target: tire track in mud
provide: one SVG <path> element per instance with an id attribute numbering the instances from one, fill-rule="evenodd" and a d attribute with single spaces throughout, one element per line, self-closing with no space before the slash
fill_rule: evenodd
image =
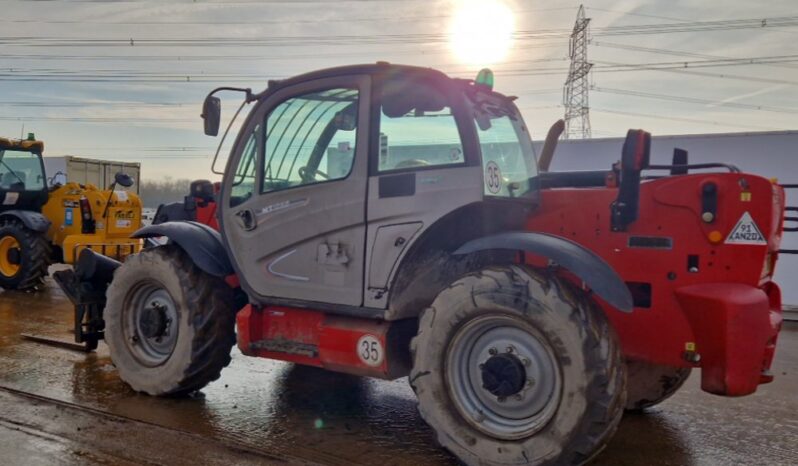
<path id="1" fill-rule="evenodd" d="M 351 461 L 310 449 L 292 447 L 292 452 L 262 450 L 233 440 L 213 438 L 122 415 L 114 414 L 95 408 L 32 393 L 0 384 L 0 426 L 34 437 L 39 440 L 72 447 L 75 462 L 107 463 L 109 459 L 124 463 L 139 464 L 209 464 L 227 465 L 231 464 L 334 465 L 351 465 Z"/>

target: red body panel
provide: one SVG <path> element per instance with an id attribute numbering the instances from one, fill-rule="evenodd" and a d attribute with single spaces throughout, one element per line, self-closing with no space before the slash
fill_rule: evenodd
<path id="1" fill-rule="evenodd" d="M 768 297 L 763 290 L 748 285 L 723 283 L 723 284 L 693 285 L 675 290 L 677 298 L 687 316 L 695 335 L 695 347 L 700 355 L 702 390 L 712 393 L 730 396 L 746 395 L 754 392 L 759 383 L 765 360 L 766 346 L 774 338 Z"/>
<path id="2" fill-rule="evenodd" d="M 631 314 L 621 313 L 599 300 L 619 336 L 626 357 L 666 365 L 702 368 L 702 389 L 719 395 L 738 396 L 754 392 L 758 384 L 773 380 L 769 371 L 781 322 L 781 300 L 779 288 L 771 280 L 781 236 L 784 201 L 783 190 L 762 177 L 733 173 L 674 176 L 641 184 L 639 218 L 624 232 L 615 232 L 610 229 L 610 206 L 618 194 L 614 187 L 553 189 L 541 191 L 541 207 L 531 214 L 526 225 L 529 231 L 547 232 L 576 241 L 605 259 L 625 281 L 651 287 Z M 293 362 L 339 371 L 390 379 L 407 374 L 409 335 L 406 331 L 393 332 L 400 324 L 373 320 L 332 316 L 319 311 L 281 307 L 255 309 L 248 305 L 238 315 L 238 344 L 244 354 Z M 726 244 L 727 237 L 747 212 L 768 243 L 754 244 Z M 379 365 L 369 365 L 357 354 L 364 335 L 374 338 L 385 354 Z M 717 184 L 717 212 L 710 222 L 702 215 L 702 186 L 710 182 Z M 198 212 L 198 219 L 217 228 L 214 203 L 213 211 Z M 645 246 L 629 241 L 633 237 L 661 240 Z M 528 263 L 545 266 L 546 260 L 527 255 Z M 238 286 L 235 275 L 226 278 L 232 286 Z"/>
<path id="3" fill-rule="evenodd" d="M 217 230 L 220 228 L 216 217 L 217 203 L 215 202 L 205 202 L 198 199 L 196 205 L 196 221 L 209 226 Z"/>
<path id="4" fill-rule="evenodd" d="M 258 309 L 248 305 L 237 314 L 238 335 L 238 346 L 244 354 L 314 366 L 336 371 L 389 379 L 406 375 L 409 371 L 409 361 L 405 355 L 410 335 L 406 332 L 396 332 L 397 326 L 389 322 L 329 315 L 318 311 L 281 307 L 269 307 Z M 366 336 L 371 345 L 363 343 Z"/>
<path id="5" fill-rule="evenodd" d="M 527 226 L 530 231 L 548 232 L 574 240 L 604 258 L 625 281 L 650 285 L 650 306 L 636 308 L 631 314 L 621 313 L 602 302 L 607 315 L 620 337 L 625 355 L 629 358 L 676 366 L 701 366 L 704 372 L 703 386 L 709 392 L 732 395 L 751 393 L 769 367 L 780 325 L 781 304 L 777 286 L 762 271 L 767 255 L 778 249 L 783 208 L 783 191 L 764 178 L 746 174 L 725 173 L 679 176 L 644 182 L 641 186 L 639 219 L 623 232 L 613 232 L 610 227 L 610 205 L 618 194 L 614 188 L 558 189 L 542 191 L 541 208 L 530 215 Z M 725 244 L 726 239 L 746 212 L 750 215 L 769 244 Z M 710 223 L 702 220 L 702 185 L 712 181 L 718 186 L 717 213 Z M 670 248 L 632 247 L 630 237 L 669 238 Z M 689 271 L 690 255 L 698 270 Z"/>

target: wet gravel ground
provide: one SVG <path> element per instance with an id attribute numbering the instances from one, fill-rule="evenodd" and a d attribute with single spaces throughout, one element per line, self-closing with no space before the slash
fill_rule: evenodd
<path id="1" fill-rule="evenodd" d="M 71 305 L 51 280 L 43 291 L 33 294 L 5 292 L 0 295 L 0 464 L 196 464 L 200 457 L 208 463 L 250 464 L 254 462 L 312 464 L 449 465 L 457 462 L 434 444 L 431 433 L 417 413 L 414 397 L 405 379 L 388 382 L 335 374 L 279 362 L 249 358 L 235 351 L 231 366 L 199 395 L 188 399 L 154 398 L 134 393 L 119 378 L 102 343 L 97 354 L 85 354 L 22 340 L 19 333 L 32 333 L 70 339 Z M 776 380 L 749 397 L 735 399 L 716 397 L 700 391 L 697 372 L 673 398 L 643 414 L 626 416 L 610 445 L 592 464 L 599 465 L 798 465 L 798 325 L 783 330 L 774 369 Z"/>

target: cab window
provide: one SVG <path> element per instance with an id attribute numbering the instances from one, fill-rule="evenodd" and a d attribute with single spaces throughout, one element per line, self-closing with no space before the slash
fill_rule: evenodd
<path id="1" fill-rule="evenodd" d="M 503 197 L 516 197 L 521 196 L 530 191 L 530 178 L 537 176 L 536 156 L 528 133 L 515 107 L 507 103 L 490 98 L 475 104 L 475 117 L 481 151 L 484 174 L 484 194 L 488 196 Z"/>
<path id="2" fill-rule="evenodd" d="M 338 88 L 314 92 L 290 98 L 272 109 L 266 119 L 266 136 L 264 140 L 264 156 L 262 193 L 342 179 L 349 175 L 354 161 L 358 114 L 358 93 L 357 89 Z"/>
<path id="3" fill-rule="evenodd" d="M 231 206 L 235 206 L 240 204 L 251 197 L 254 191 L 255 183 L 257 152 L 257 136 L 261 126 L 258 124 L 247 140 L 238 166 L 236 170 L 231 192 Z"/>
<path id="4" fill-rule="evenodd" d="M 0 188 L 7 190 L 20 191 L 36 191 L 44 189 L 45 180 L 43 174 L 41 161 L 38 155 L 27 151 L 18 151 L 9 149 L 7 150 L 0 150 Z"/>
<path id="5" fill-rule="evenodd" d="M 381 98 L 378 171 L 383 172 L 406 169 L 463 164 L 465 160 L 459 132 L 450 104 L 444 92 L 428 82 L 410 79 L 404 80 L 388 81 L 383 87 Z"/>

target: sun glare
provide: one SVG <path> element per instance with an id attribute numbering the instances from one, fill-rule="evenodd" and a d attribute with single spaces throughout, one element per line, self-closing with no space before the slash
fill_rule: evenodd
<path id="1" fill-rule="evenodd" d="M 513 13 L 503 2 L 496 0 L 462 0 L 456 3 L 456 10 L 451 26 L 450 38 L 452 50 L 461 62 L 472 65 L 488 66 L 499 62 L 506 57 L 512 44 L 512 38 L 514 30 L 514 20 Z"/>

